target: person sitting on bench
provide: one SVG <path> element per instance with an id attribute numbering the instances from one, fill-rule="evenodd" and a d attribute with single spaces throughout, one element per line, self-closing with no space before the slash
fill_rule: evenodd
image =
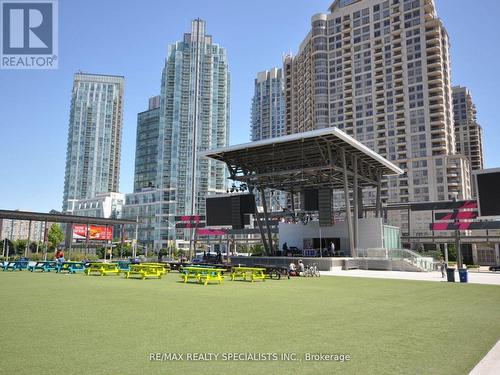
<path id="1" fill-rule="evenodd" d="M 291 262 L 289 266 L 288 271 L 290 276 L 296 276 L 297 274 L 296 267 L 295 263 Z"/>
<path id="2" fill-rule="evenodd" d="M 301 259 L 299 259 L 298 263 L 298 267 L 299 275 L 303 275 L 303 274 L 305 271 L 305 267 Z"/>

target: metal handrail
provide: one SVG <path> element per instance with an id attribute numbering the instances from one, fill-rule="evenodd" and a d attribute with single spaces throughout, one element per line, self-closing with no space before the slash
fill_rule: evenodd
<path id="1" fill-rule="evenodd" d="M 404 261 L 423 271 L 432 271 L 437 269 L 437 263 L 433 259 L 429 257 L 425 257 L 411 250 L 405 249 L 396 249 L 375 248 L 367 249 L 357 249 L 358 257 L 364 258 L 396 260 Z"/>

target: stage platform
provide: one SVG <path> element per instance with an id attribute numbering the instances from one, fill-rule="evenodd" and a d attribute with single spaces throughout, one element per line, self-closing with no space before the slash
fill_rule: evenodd
<path id="1" fill-rule="evenodd" d="M 306 267 L 315 263 L 320 271 L 330 271 L 342 269 L 346 259 L 351 259 L 353 258 L 330 257 L 301 257 L 297 256 L 293 257 L 264 257 L 248 256 L 242 257 L 234 256 L 230 258 L 233 265 L 238 264 L 247 266 L 264 265 L 273 265 L 287 267 L 292 262 L 297 263 L 300 258 Z"/>
<path id="2" fill-rule="evenodd" d="M 286 267 L 293 261 L 296 265 L 300 258 L 306 267 L 310 265 L 315 264 L 320 271 L 352 270 L 354 269 L 369 270 L 392 271 L 419 272 L 425 271 L 425 269 L 419 267 L 407 261 L 400 259 L 390 259 L 381 257 L 363 258 L 339 257 L 301 257 L 297 256 L 293 257 L 259 257 L 249 256 L 242 257 L 234 256 L 230 258 L 232 265 L 256 266 L 261 265 L 272 265 Z"/>

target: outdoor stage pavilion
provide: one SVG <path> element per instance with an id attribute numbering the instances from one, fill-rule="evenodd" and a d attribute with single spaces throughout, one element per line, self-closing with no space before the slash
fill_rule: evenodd
<path id="1" fill-rule="evenodd" d="M 382 176 L 399 175 L 404 172 L 392 163 L 339 129 L 334 127 L 295 134 L 202 152 L 202 156 L 224 162 L 229 169 L 230 179 L 246 184 L 251 192 L 256 188 L 264 197 L 264 189 L 272 189 L 290 193 L 293 213 L 294 195 L 305 191 L 317 189 L 318 195 L 319 227 L 333 227 L 332 204 L 332 190 L 344 190 L 346 207 L 351 207 L 354 214 L 350 210 L 346 210 L 347 245 L 351 256 L 355 258 L 360 234 L 364 229 L 360 225 L 363 209 L 362 190 L 367 188 L 376 190 L 376 202 L 375 217 L 382 218 L 381 191 Z M 265 199 L 262 199 L 264 221 L 267 233 L 267 240 L 261 220 L 260 213 L 256 213 L 263 244 L 267 255 L 272 254 L 273 247 L 270 226 L 270 218 Z M 350 192 L 352 192 L 352 206 L 351 205 Z"/>

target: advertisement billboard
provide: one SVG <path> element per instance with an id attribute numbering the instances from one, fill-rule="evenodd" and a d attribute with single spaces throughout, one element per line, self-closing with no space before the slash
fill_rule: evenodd
<path id="1" fill-rule="evenodd" d="M 113 227 L 100 226 L 94 225 L 89 225 L 89 234 L 88 239 L 91 241 L 109 241 L 113 239 Z M 73 225 L 73 241 L 81 242 L 82 241 L 86 241 L 87 237 L 87 227 L 84 223 L 83 225 Z"/>

